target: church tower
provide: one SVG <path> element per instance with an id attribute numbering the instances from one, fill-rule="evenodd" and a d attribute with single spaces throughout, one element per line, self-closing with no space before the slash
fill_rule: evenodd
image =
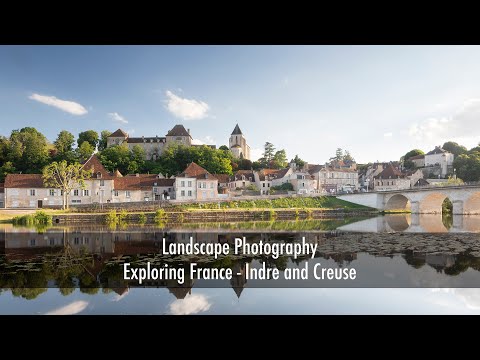
<path id="1" fill-rule="evenodd" d="M 235 158 L 242 158 L 250 160 L 250 148 L 246 142 L 246 140 L 242 132 L 237 123 L 230 137 L 229 142 L 229 147 Z"/>

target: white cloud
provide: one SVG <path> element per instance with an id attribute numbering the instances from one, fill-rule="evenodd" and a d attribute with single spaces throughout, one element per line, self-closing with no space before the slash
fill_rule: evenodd
<path id="1" fill-rule="evenodd" d="M 409 136 L 424 143 L 432 144 L 440 144 L 446 141 L 458 139 L 465 139 L 469 142 L 464 144 L 468 146 L 474 146 L 478 140 L 478 136 L 476 139 L 471 135 L 480 133 L 480 99 L 469 99 L 459 106 L 453 114 L 447 114 L 437 117 L 431 117 L 421 121 L 411 124 L 408 130 Z"/>
<path id="2" fill-rule="evenodd" d="M 384 135 L 382 136 L 387 137 L 392 137 L 393 135 L 393 133 L 391 132 L 387 132 L 389 133 L 384 133 Z"/>
<path id="3" fill-rule="evenodd" d="M 195 145 L 216 145 L 216 141 L 209 135 L 206 136 L 202 139 L 204 140 L 198 139 L 192 139 L 192 144 Z"/>
<path id="4" fill-rule="evenodd" d="M 63 100 L 59 99 L 54 96 L 48 96 L 34 93 L 28 97 L 31 99 L 47 105 L 52 106 L 69 113 L 77 116 L 86 114 L 88 113 L 87 109 L 80 104 L 72 101 Z"/>
<path id="5" fill-rule="evenodd" d="M 210 309 L 211 305 L 208 300 L 207 297 L 201 294 L 190 295 L 184 299 L 178 299 L 174 301 L 170 304 L 170 313 L 174 315 L 185 315 L 196 314 L 202 312 L 208 311 Z"/>
<path id="6" fill-rule="evenodd" d="M 128 120 L 127 120 L 122 116 L 118 113 L 116 112 L 112 112 L 114 113 L 108 113 L 108 115 L 113 121 L 120 122 L 126 124 L 128 123 Z"/>
<path id="7" fill-rule="evenodd" d="M 202 101 L 191 99 L 182 98 L 167 90 L 166 92 L 167 100 L 167 104 L 166 108 L 174 115 L 179 118 L 186 120 L 195 120 L 204 118 L 208 115 L 209 105 Z"/>
<path id="8" fill-rule="evenodd" d="M 46 313 L 45 315 L 72 315 L 77 314 L 83 311 L 88 306 L 88 302 L 81 300 L 79 301 L 75 301 L 67 305 L 53 310 Z"/>

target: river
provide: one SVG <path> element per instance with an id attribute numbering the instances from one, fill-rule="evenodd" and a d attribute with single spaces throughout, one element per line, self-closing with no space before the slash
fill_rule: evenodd
<path id="1" fill-rule="evenodd" d="M 454 216 L 397 214 L 376 217 L 291 221 L 267 221 L 228 223 L 168 224 L 162 227 L 125 225 L 114 228 L 103 226 L 57 226 L 41 229 L 17 227 L 4 224 L 0 229 L 0 314 L 355 314 L 480 313 L 480 216 Z M 184 247 L 190 243 L 231 250 L 229 255 L 165 254 L 165 243 L 172 249 Z M 286 251 L 302 246 L 315 251 L 300 254 L 234 253 L 236 239 L 244 239 L 247 246 L 265 251 L 275 249 Z M 138 269 L 166 269 L 160 279 L 125 279 L 125 264 Z M 355 278 L 322 278 L 322 269 L 342 272 L 355 271 Z M 230 278 L 208 280 L 205 274 L 229 272 Z M 255 278 L 262 271 L 270 273 L 270 279 Z M 280 275 L 277 279 L 271 278 L 274 271 Z"/>

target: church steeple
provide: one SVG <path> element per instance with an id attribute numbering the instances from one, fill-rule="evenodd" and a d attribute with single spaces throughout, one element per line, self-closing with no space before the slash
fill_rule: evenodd
<path id="1" fill-rule="evenodd" d="M 243 135 L 243 134 L 238 125 L 238 123 L 237 123 L 231 135 Z"/>

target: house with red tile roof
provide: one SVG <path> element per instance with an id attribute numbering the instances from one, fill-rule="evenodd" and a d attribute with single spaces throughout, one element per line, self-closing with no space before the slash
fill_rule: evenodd
<path id="1" fill-rule="evenodd" d="M 218 198 L 218 180 L 216 176 L 211 174 L 205 169 L 192 161 L 183 172 L 176 177 L 174 186 L 175 194 L 175 198 L 178 200 L 190 201 L 199 200 L 206 200 Z"/>
<path id="2" fill-rule="evenodd" d="M 403 171 L 399 168 L 392 165 L 394 164 L 389 164 L 384 170 L 374 177 L 373 182 L 374 190 L 379 191 L 384 191 L 397 190 L 408 189 L 413 188 L 418 181 L 423 178 L 423 173 L 420 169 L 416 169 L 412 171 Z"/>

